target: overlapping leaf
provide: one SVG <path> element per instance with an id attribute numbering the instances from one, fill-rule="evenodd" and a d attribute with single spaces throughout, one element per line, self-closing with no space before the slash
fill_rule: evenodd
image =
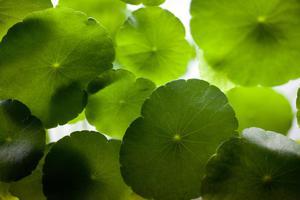
<path id="1" fill-rule="evenodd" d="M 270 88 L 257 87 L 251 88 L 236 87 L 228 92 L 227 93 L 228 98 L 230 103 L 233 107 L 236 113 L 239 123 L 239 130 L 241 131 L 246 128 L 255 127 L 261 128 L 286 134 L 292 125 L 293 117 L 292 109 L 287 99 L 283 96 Z"/>
<path id="2" fill-rule="evenodd" d="M 22 22 L 12 27 L 0 45 L 0 99 L 14 98 L 20 100 L 30 108 L 33 114 L 41 119 L 46 127 L 53 127 L 59 124 L 63 124 L 76 117 L 83 109 L 86 103 L 87 96 L 84 90 L 87 84 L 101 73 L 106 70 L 112 67 L 112 62 L 114 59 L 114 51 L 112 42 L 103 28 L 94 20 L 81 13 L 68 9 L 57 8 L 34 13 L 29 16 Z"/>
<path id="3" fill-rule="evenodd" d="M 144 77 L 149 79 L 158 84 L 161 84 L 178 78 L 186 72 L 187 65 L 193 54 L 193 50 L 185 39 L 185 30 L 181 22 L 171 13 L 158 7 L 147 7 L 135 11 L 118 33 L 116 38 L 117 48 L 117 57 L 122 67 L 131 71 L 139 77 Z"/>
<path id="4" fill-rule="evenodd" d="M 36 167 L 40 159 L 42 158 L 45 145 L 45 131 L 41 122 L 36 117 L 32 116 L 30 112 L 26 106 L 19 102 L 14 100 L 0 101 L 0 172 L 0 181 L 7 182 L 17 181 L 29 175 Z"/>
<path id="5" fill-rule="evenodd" d="M 95 132 L 82 131 L 73 133 L 54 144 L 46 158 L 43 170 L 43 183 L 44 193 L 48 200 L 96 200 L 117 200 L 125 198 L 129 194 L 129 190 L 123 182 L 119 168 L 119 155 L 120 141 L 108 141 L 104 136 L 99 133 Z"/>
<path id="6" fill-rule="evenodd" d="M 255 128 L 245 130 L 241 138 L 234 138 L 222 145 L 215 156 L 210 160 L 207 166 L 206 175 L 202 185 L 203 200 L 242 200 L 294 200 L 298 199 L 300 195 L 299 186 L 300 188 L 300 145 L 284 136 L 274 132 L 270 132 Z"/>
<path id="7" fill-rule="evenodd" d="M 121 0 L 123 1 L 130 4 L 137 5 L 142 3 L 147 6 L 157 6 L 165 2 L 165 0 Z"/>
<path id="8" fill-rule="evenodd" d="M 104 73 L 91 83 L 89 89 L 94 93 L 90 95 L 88 104 L 86 108 L 86 115 L 87 119 L 91 124 L 96 126 L 97 130 L 112 137 L 121 139 L 123 136 L 130 123 L 140 115 L 141 108 L 143 103 L 150 95 L 155 88 L 155 85 L 149 80 L 141 78 L 136 79 L 136 77 L 130 72 L 123 70 L 111 70 Z"/>

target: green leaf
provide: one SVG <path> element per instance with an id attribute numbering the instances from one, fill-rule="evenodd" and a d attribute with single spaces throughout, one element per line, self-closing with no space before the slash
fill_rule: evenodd
<path id="1" fill-rule="evenodd" d="M 112 67 L 112 62 L 114 59 L 114 51 L 112 42 L 103 28 L 94 20 L 81 13 L 68 9 L 57 8 L 34 13 L 27 17 L 23 22 L 18 24 L 11 28 L 6 36 L 1 43 L 0 54 L 0 99 L 7 99 L 12 98 L 20 100 L 29 107 L 33 114 L 41 119 L 46 127 L 50 128 L 60 124 L 64 124 L 75 117 L 82 112 L 87 100 L 87 96 L 84 90 L 87 84 L 101 73 L 106 70 Z"/>
<path id="2" fill-rule="evenodd" d="M 63 7 L 67 7 L 82 11 L 86 13 L 90 16 L 95 18 L 96 19 L 107 29 L 110 34 L 114 37 L 118 29 L 119 29 L 126 19 L 126 4 L 119 0 L 60 0 L 59 2 L 59 6 Z"/>
<path id="3" fill-rule="evenodd" d="M 20 22 L 25 16 L 34 11 L 36 11 L 52 7 L 52 5 L 51 0 L 1 0 L 0 3 L 0 40 L 7 32 L 9 28 L 18 22 Z"/>
<path id="4" fill-rule="evenodd" d="M 0 181 L 7 182 L 17 181 L 29 175 L 36 167 L 40 159 L 42 158 L 45 145 L 45 131 L 41 122 L 36 117 L 32 116 L 28 108 L 21 103 L 15 100 L 8 100 L 4 101 L 0 101 L 0 174 Z"/>
<path id="5" fill-rule="evenodd" d="M 191 24 L 192 35 L 197 43 L 204 51 L 205 56 L 209 64 L 216 70 L 221 71 L 229 77 L 234 82 L 243 85 L 259 85 L 270 86 L 283 84 L 289 80 L 300 76 L 300 69 L 299 65 L 300 61 L 300 40 L 298 36 L 300 32 L 300 2 L 297 0 L 249 0 L 245 2 L 244 0 L 192 0 L 191 13 L 192 17 Z"/>
<path id="6" fill-rule="evenodd" d="M 89 101 L 86 110 L 86 116 L 89 123 L 95 126 L 99 132 L 104 133 L 112 137 L 121 139 L 125 133 L 126 130 L 132 121 L 140 116 L 141 107 L 146 98 L 148 98 L 155 88 L 155 84 L 146 79 L 140 78 L 137 79 L 132 73 L 124 70 L 110 70 L 103 74 L 90 84 L 90 89 L 92 86 L 94 91 L 97 87 L 103 88 L 89 97 Z"/>
<path id="7" fill-rule="evenodd" d="M 234 200 L 285 200 L 295 200 L 299 198 L 300 194 L 299 188 L 300 186 L 300 145 L 286 137 L 280 134 L 273 132 L 265 131 L 261 129 L 253 128 L 245 130 L 241 138 L 234 138 L 222 145 L 215 156 L 210 160 L 207 166 L 206 175 L 203 181 L 202 190 L 204 200 L 223 200 L 227 199 Z"/>
<path id="8" fill-rule="evenodd" d="M 262 128 L 264 129 L 286 134 L 291 127 L 293 119 L 293 114 L 291 106 L 287 99 L 282 95 L 276 92 L 270 88 L 256 87 L 250 88 L 238 87 L 231 90 L 226 94 L 228 98 L 230 103 L 234 109 L 239 122 L 239 132 L 246 128 L 255 127 Z"/>
<path id="9" fill-rule="evenodd" d="M 147 78 L 158 84 L 161 84 L 178 78 L 186 72 L 187 65 L 193 54 L 193 49 L 185 39 L 185 30 L 180 20 L 171 13 L 158 7 L 148 7 L 146 8 L 142 8 L 134 12 L 117 34 L 116 38 L 117 48 L 117 58 L 123 68 L 127 69 L 139 76 Z"/>
<path id="10" fill-rule="evenodd" d="M 130 4 L 137 5 L 142 3 L 147 6 L 157 6 L 165 2 L 165 0 L 121 0 L 123 1 Z"/>
<path id="11" fill-rule="evenodd" d="M 127 184 L 132 187 L 133 191 L 145 198 L 150 199 L 177 200 L 188 200 L 200 196 L 200 186 L 206 162 L 213 153 L 219 144 L 234 134 L 237 127 L 237 122 L 234 112 L 228 103 L 226 96 L 217 88 L 208 84 L 207 82 L 195 79 L 186 81 L 182 80 L 175 81 L 159 88 L 151 95 L 150 99 L 146 100 L 142 109 L 142 116 L 132 123 L 127 130 L 122 143 L 120 154 L 121 171 L 124 179 Z"/>
<path id="12" fill-rule="evenodd" d="M 53 144 L 52 143 L 48 145 L 47 145 L 44 152 L 44 157 L 40 160 L 38 165 L 36 169 L 32 172 L 32 174 L 16 182 L 11 183 L 9 190 L 13 195 L 17 197 L 21 200 L 46 200 L 46 198 L 43 193 L 42 180 L 42 171 L 45 160 L 45 158 Z"/>
<path id="13" fill-rule="evenodd" d="M 73 133 L 54 144 L 46 158 L 43 173 L 43 187 L 47 200 L 96 200 L 118 200 L 123 198 L 130 191 L 123 182 L 119 168 L 119 155 L 120 141 L 112 140 L 108 141 L 104 136 L 99 133 L 95 132 L 82 131 Z"/>

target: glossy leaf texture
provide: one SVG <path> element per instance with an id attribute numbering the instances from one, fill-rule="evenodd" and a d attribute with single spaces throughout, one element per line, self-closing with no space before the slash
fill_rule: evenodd
<path id="1" fill-rule="evenodd" d="M 86 109 L 86 117 L 90 124 L 94 125 L 100 133 L 104 133 L 114 138 L 121 139 L 123 136 L 130 123 L 140 116 L 141 107 L 146 98 L 148 98 L 155 88 L 155 84 L 149 80 L 142 78 L 137 78 L 130 72 L 123 70 L 108 70 L 88 85 L 92 93 L 89 97 L 89 100 Z"/>
<path id="2" fill-rule="evenodd" d="M 242 0 L 192 0 L 191 13 L 192 17 L 191 24 L 192 35 L 199 46 L 203 49 L 205 57 L 209 64 L 217 71 L 221 71 L 234 82 L 241 85 L 260 85 L 269 86 L 280 85 L 292 79 L 298 78 L 300 74 L 299 61 L 300 63 L 300 40 L 298 36 L 300 33 L 300 2 L 297 0 L 251 0 L 246 1 Z"/>
<path id="3" fill-rule="evenodd" d="M 256 127 L 281 133 L 287 134 L 292 124 L 293 118 L 293 114 L 291 106 L 288 100 L 282 95 L 270 88 L 258 87 L 249 88 L 241 87 L 237 87 L 227 92 L 227 96 L 229 101 L 236 113 L 239 123 L 239 131 L 246 129 L 244 128 Z"/>
<path id="4" fill-rule="evenodd" d="M 157 6 L 165 2 L 165 0 L 121 0 L 129 4 L 137 5 L 142 3 L 143 4 L 147 6 Z"/>
<path id="5" fill-rule="evenodd" d="M 123 182 L 119 168 L 119 157 L 120 141 L 114 140 L 108 141 L 104 136 L 99 133 L 95 132 L 82 131 L 73 133 L 69 136 L 65 137 L 53 145 L 48 155 L 46 156 L 45 163 L 43 170 L 43 190 L 48 200 L 96 200 L 116 200 L 125 198 L 129 194 L 130 190 Z"/>
<path id="6" fill-rule="evenodd" d="M 203 181 L 202 190 L 204 200 L 254 200 L 295 200 L 299 198 L 300 172 L 300 145 L 286 137 L 274 132 L 270 132 L 255 128 L 251 128 L 244 131 L 241 138 L 234 138 L 223 144 L 219 149 L 216 155 L 209 162 L 207 166 L 206 175 Z"/>
<path id="7" fill-rule="evenodd" d="M 43 195 L 42 176 L 42 171 L 45 160 L 45 158 L 53 144 L 48 144 L 45 149 L 44 153 L 44 157 L 40 160 L 36 169 L 28 176 L 16 182 L 11 183 L 10 187 L 9 185 L 9 190 L 11 194 L 17 197 L 21 200 L 46 200 L 46 198 L 44 194 Z"/>
<path id="8" fill-rule="evenodd" d="M 126 19 L 127 14 L 126 4 L 124 3 L 120 0 L 60 0 L 59 2 L 59 6 L 62 7 L 66 7 L 73 8 L 73 9 L 85 12 L 87 15 L 92 17 L 98 20 L 108 31 L 112 37 L 114 37 L 117 31 L 125 21 Z"/>
<path id="9" fill-rule="evenodd" d="M 104 29 L 94 20 L 88 17 L 84 14 L 70 9 L 55 8 L 33 13 L 22 22 L 11 28 L 6 36 L 0 44 L 0 99 L 5 99 L 12 98 L 20 100 L 29 107 L 33 114 L 41 119 L 47 128 L 55 127 L 58 124 L 64 124 L 81 113 L 86 104 L 87 99 L 87 95 L 84 90 L 89 82 L 95 78 L 104 71 L 112 67 L 112 62 L 114 59 L 114 50 L 112 42 Z"/>
<path id="10" fill-rule="evenodd" d="M 45 146 L 45 131 L 41 122 L 36 117 L 32 116 L 28 108 L 21 103 L 15 100 L 6 100 L 4 101 L 0 101 L 0 167 L 0 181 L 7 182 L 17 181 L 31 174 L 31 173 L 36 167 L 39 161 L 42 157 Z"/>
<path id="11" fill-rule="evenodd" d="M 200 186 L 206 162 L 221 142 L 234 135 L 237 128 L 237 122 L 234 112 L 229 104 L 225 95 L 217 88 L 204 81 L 194 79 L 186 81 L 182 80 L 171 82 L 164 86 L 158 88 L 143 105 L 142 110 L 142 116 L 133 122 L 127 130 L 122 143 L 120 154 L 121 171 L 124 179 L 127 184 L 132 187 L 133 191 L 147 199 L 166 200 L 189 200 L 200 196 Z"/>
<path id="12" fill-rule="evenodd" d="M 158 7 L 148 7 L 134 11 L 116 36 L 116 43 L 117 59 L 122 68 L 126 69 L 134 73 L 139 77 L 147 78 L 153 81 L 157 84 L 163 84 L 174 79 L 176 79 L 183 75 L 186 71 L 187 66 L 194 52 L 192 48 L 185 39 L 185 30 L 183 24 L 170 12 Z"/>
<path id="13" fill-rule="evenodd" d="M 17 23 L 21 21 L 25 16 L 34 11 L 42 10 L 53 6 L 51 2 L 51 0 L 1 0 L 0 3 L 0 40 L 7 32 L 10 27 Z"/>

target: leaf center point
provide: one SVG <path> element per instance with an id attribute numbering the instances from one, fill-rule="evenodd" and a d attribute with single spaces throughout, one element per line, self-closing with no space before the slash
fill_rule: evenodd
<path id="1" fill-rule="evenodd" d="M 174 141 L 176 142 L 180 142 L 182 138 L 181 137 L 179 134 L 175 134 L 173 138 Z"/>
<path id="2" fill-rule="evenodd" d="M 258 16 L 257 21 L 260 23 L 265 23 L 266 21 L 266 16 Z"/>

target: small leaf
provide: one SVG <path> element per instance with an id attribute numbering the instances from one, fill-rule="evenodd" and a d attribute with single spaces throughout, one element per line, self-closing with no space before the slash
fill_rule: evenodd
<path id="1" fill-rule="evenodd" d="M 59 2 L 59 6 L 62 7 L 67 7 L 82 11 L 86 13 L 88 15 L 95 18 L 96 19 L 107 29 L 110 34 L 114 37 L 118 29 L 119 29 L 126 19 L 126 4 L 122 2 L 119 0 L 60 0 Z"/>
<path id="2" fill-rule="evenodd" d="M 0 25 L 1 23 L 0 30 L 0 40 L 5 35 L 9 28 L 18 22 L 19 22 L 28 14 L 34 11 L 42 10 L 53 6 L 51 2 L 51 0 L 21 0 L 23 1 L 17 0 L 1 0 L 0 3 Z"/>
<path id="3" fill-rule="evenodd" d="M 278 132 L 286 134 L 291 127 L 293 119 L 293 114 L 291 106 L 287 99 L 282 95 L 269 88 L 258 87 L 250 88 L 237 87 L 231 90 L 227 93 L 228 98 L 230 103 L 233 107 L 236 113 L 239 123 L 239 131 L 246 129 L 244 128 L 256 127 Z"/>
<path id="4" fill-rule="evenodd" d="M 148 98 L 156 86 L 151 81 L 142 78 L 136 79 L 132 73 L 124 70 L 110 70 L 103 74 L 89 85 L 91 87 L 104 87 L 96 93 L 89 96 L 89 101 L 86 110 L 86 116 L 88 121 L 97 128 L 98 131 L 106 134 L 112 137 L 121 139 L 125 133 L 126 130 L 132 121 L 138 117 L 139 117 L 142 105 L 146 98 Z M 103 86 L 104 82 L 107 86 Z"/>
<path id="5" fill-rule="evenodd" d="M 114 50 L 112 42 L 103 28 L 94 20 L 81 13 L 68 9 L 56 8 L 34 13 L 29 16 L 22 22 L 11 28 L 6 36 L 1 43 L 0 54 L 0 99 L 7 99 L 12 98 L 20 100 L 29 107 L 33 114 L 41 119 L 47 128 L 55 127 L 58 124 L 64 124 L 77 116 L 82 111 L 86 104 L 87 96 L 84 90 L 89 82 L 95 78 L 104 71 L 112 67 L 112 62 L 114 59 Z"/>
<path id="6" fill-rule="evenodd" d="M 298 36 L 300 33 L 300 2 L 297 0 L 291 0 L 287 1 L 281 0 L 248 0 L 245 4 L 245 0 L 193 0 L 191 6 L 191 13 L 192 17 L 191 24 L 191 31 L 194 38 L 198 45 L 203 49 L 205 58 L 214 69 L 223 73 L 234 82 L 240 85 L 257 85 L 270 86 L 279 85 L 296 78 L 300 77 L 300 40 Z"/>
<path id="7" fill-rule="evenodd" d="M 121 199 L 129 193 L 130 191 L 123 182 L 119 169 L 119 155 L 120 141 L 113 140 L 109 141 L 102 135 L 100 133 L 94 132 L 83 131 L 73 133 L 69 136 L 65 137 L 52 146 L 50 151 L 46 157 L 45 164 L 43 170 L 43 190 L 48 200 L 96 200 L 117 200 Z"/>
<path id="8" fill-rule="evenodd" d="M 17 181 L 29 175 L 36 167 L 40 159 L 42 158 L 45 145 L 45 131 L 40 120 L 31 115 L 31 114 L 27 107 L 21 103 L 15 100 L 7 100 L 0 102 L 0 175 L 0 181 L 7 182 Z"/>
<path id="9" fill-rule="evenodd" d="M 245 129 L 241 138 L 234 138 L 225 143 L 219 148 L 217 153 L 209 162 L 206 169 L 206 174 L 202 186 L 203 200 L 223 200 L 227 199 L 234 200 L 285 200 L 295 200 L 299 198 L 300 194 L 299 188 L 300 186 L 300 145 L 286 137 L 280 134 L 275 133 L 256 128 Z"/>
<path id="10" fill-rule="evenodd" d="M 219 144 L 234 134 L 237 127 L 237 123 L 234 112 L 228 103 L 226 96 L 217 88 L 208 84 L 207 82 L 199 80 L 180 80 L 169 83 L 157 89 L 144 104 L 142 110 L 142 116 L 132 123 L 127 130 L 122 143 L 120 154 L 121 171 L 124 179 L 127 184 L 132 187 L 133 191 L 147 199 L 179 200 L 189 200 L 200 196 L 200 186 L 206 162 L 213 153 Z"/>
<path id="11" fill-rule="evenodd" d="M 174 79 L 177 79 L 185 73 L 189 61 L 192 57 L 193 53 L 193 49 L 185 39 L 185 30 L 180 20 L 171 13 L 158 7 L 149 7 L 145 8 L 142 8 L 134 12 L 117 34 L 116 40 L 117 46 L 117 58 L 123 68 L 133 72 L 139 77 L 144 77 L 149 79 L 158 84 L 162 84 Z"/>

